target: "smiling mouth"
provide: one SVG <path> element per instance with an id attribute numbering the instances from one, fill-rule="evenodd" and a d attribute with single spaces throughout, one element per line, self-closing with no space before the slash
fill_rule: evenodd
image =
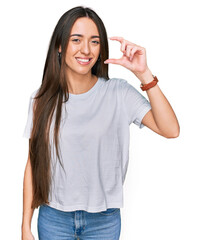
<path id="1" fill-rule="evenodd" d="M 85 65 L 89 65 L 91 63 L 92 59 L 93 58 L 80 58 L 76 57 L 77 62 L 81 65 L 84 66 Z"/>

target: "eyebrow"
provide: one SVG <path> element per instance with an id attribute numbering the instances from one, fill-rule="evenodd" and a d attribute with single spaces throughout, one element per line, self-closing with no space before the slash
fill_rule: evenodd
<path id="1" fill-rule="evenodd" d="M 72 36 L 76 36 L 83 37 L 83 35 L 81 34 L 72 34 L 71 36 L 70 34 L 70 38 Z M 100 36 L 94 35 L 95 36 L 91 36 L 91 38 L 100 38 Z"/>

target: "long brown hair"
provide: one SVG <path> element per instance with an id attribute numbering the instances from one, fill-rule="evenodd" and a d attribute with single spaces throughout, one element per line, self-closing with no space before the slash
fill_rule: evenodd
<path id="1" fill-rule="evenodd" d="M 41 86 L 38 90 L 34 98 L 33 111 L 33 126 L 29 143 L 29 155 L 31 163 L 33 192 L 33 198 L 31 207 L 34 209 L 41 205 L 41 204 L 48 203 L 48 198 L 51 185 L 51 169 L 50 165 L 51 157 L 51 149 L 49 141 L 49 134 L 53 115 L 55 117 L 53 138 L 56 149 L 56 154 L 63 169 L 63 166 L 60 160 L 59 151 L 59 142 L 58 138 L 62 109 L 62 103 L 68 102 L 69 96 L 69 92 L 64 72 L 65 64 L 65 56 L 71 30 L 74 23 L 79 17 L 87 17 L 93 20 L 98 29 L 100 37 L 100 61 L 97 61 L 90 71 L 98 77 L 102 77 L 108 80 L 108 64 L 104 64 L 104 62 L 108 57 L 109 50 L 106 30 L 102 21 L 98 15 L 91 9 L 79 6 L 71 9 L 64 13 L 59 20 L 54 30 L 50 41 L 44 68 Z M 60 59 L 58 56 L 59 46 L 61 46 L 62 51 Z"/>

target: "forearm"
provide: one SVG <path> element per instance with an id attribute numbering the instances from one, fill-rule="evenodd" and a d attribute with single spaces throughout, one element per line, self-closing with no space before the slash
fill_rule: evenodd
<path id="1" fill-rule="evenodd" d="M 146 91 L 152 108 L 152 111 L 155 122 L 157 126 L 163 134 L 167 136 L 170 135 L 178 135 L 179 133 L 179 124 L 176 116 L 170 104 L 160 89 L 157 83 L 155 86 L 151 88 Z M 148 69 L 145 73 L 140 75 L 136 75 L 140 80 L 143 84 L 147 84 L 153 80 L 152 72 Z"/>
<path id="2" fill-rule="evenodd" d="M 22 224 L 22 228 L 29 229 L 31 229 L 31 222 L 34 210 L 34 209 L 31 208 L 32 198 L 33 197 L 32 190 L 32 179 L 31 166 L 30 161 L 27 161 L 26 167 L 25 170 L 23 186 L 23 215 Z"/>

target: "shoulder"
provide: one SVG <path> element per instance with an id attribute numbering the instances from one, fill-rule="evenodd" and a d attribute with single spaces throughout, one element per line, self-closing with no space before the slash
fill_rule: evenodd
<path id="1" fill-rule="evenodd" d="M 30 95 L 29 100 L 29 109 L 33 109 L 33 107 L 35 100 L 34 102 L 35 99 L 34 98 L 36 95 L 39 89 L 34 90 Z"/>
<path id="2" fill-rule="evenodd" d="M 112 77 L 114 78 L 110 78 L 107 80 L 105 80 L 111 82 L 113 84 L 121 84 L 126 82 L 128 81 L 122 78 Z"/>
<path id="3" fill-rule="evenodd" d="M 128 82 L 124 79 L 116 77 L 112 77 L 114 78 L 104 79 L 106 78 L 101 79 L 103 80 L 103 84 L 105 88 L 105 90 L 106 88 L 108 92 L 109 90 L 109 92 L 114 94 L 115 93 L 119 95 L 119 94 L 122 95 L 122 93 L 121 93 L 124 86 L 122 86 Z"/>
<path id="4" fill-rule="evenodd" d="M 103 78 L 104 83 L 110 87 L 115 88 L 121 89 L 123 87 L 127 85 L 129 85 L 128 81 L 122 78 L 115 77 L 107 79 Z"/>
<path id="5" fill-rule="evenodd" d="M 129 81 L 123 78 L 119 78 L 116 77 L 108 79 L 111 81 L 111 85 L 113 85 L 117 87 L 117 90 L 118 88 L 121 93 L 122 91 L 122 94 L 126 94 L 127 92 L 131 92 L 135 94 L 139 93 L 139 92 L 132 84 L 128 82 Z"/>
<path id="6" fill-rule="evenodd" d="M 36 89 L 31 93 L 30 98 L 31 99 L 33 100 L 39 90 L 40 89 Z"/>
<path id="7" fill-rule="evenodd" d="M 128 87 L 133 88 L 135 88 L 133 85 L 128 82 L 128 80 L 121 78 L 113 77 L 115 78 L 111 78 L 108 80 L 110 80 L 112 84 L 117 85 L 118 85 L 122 88 L 130 88 Z"/>

